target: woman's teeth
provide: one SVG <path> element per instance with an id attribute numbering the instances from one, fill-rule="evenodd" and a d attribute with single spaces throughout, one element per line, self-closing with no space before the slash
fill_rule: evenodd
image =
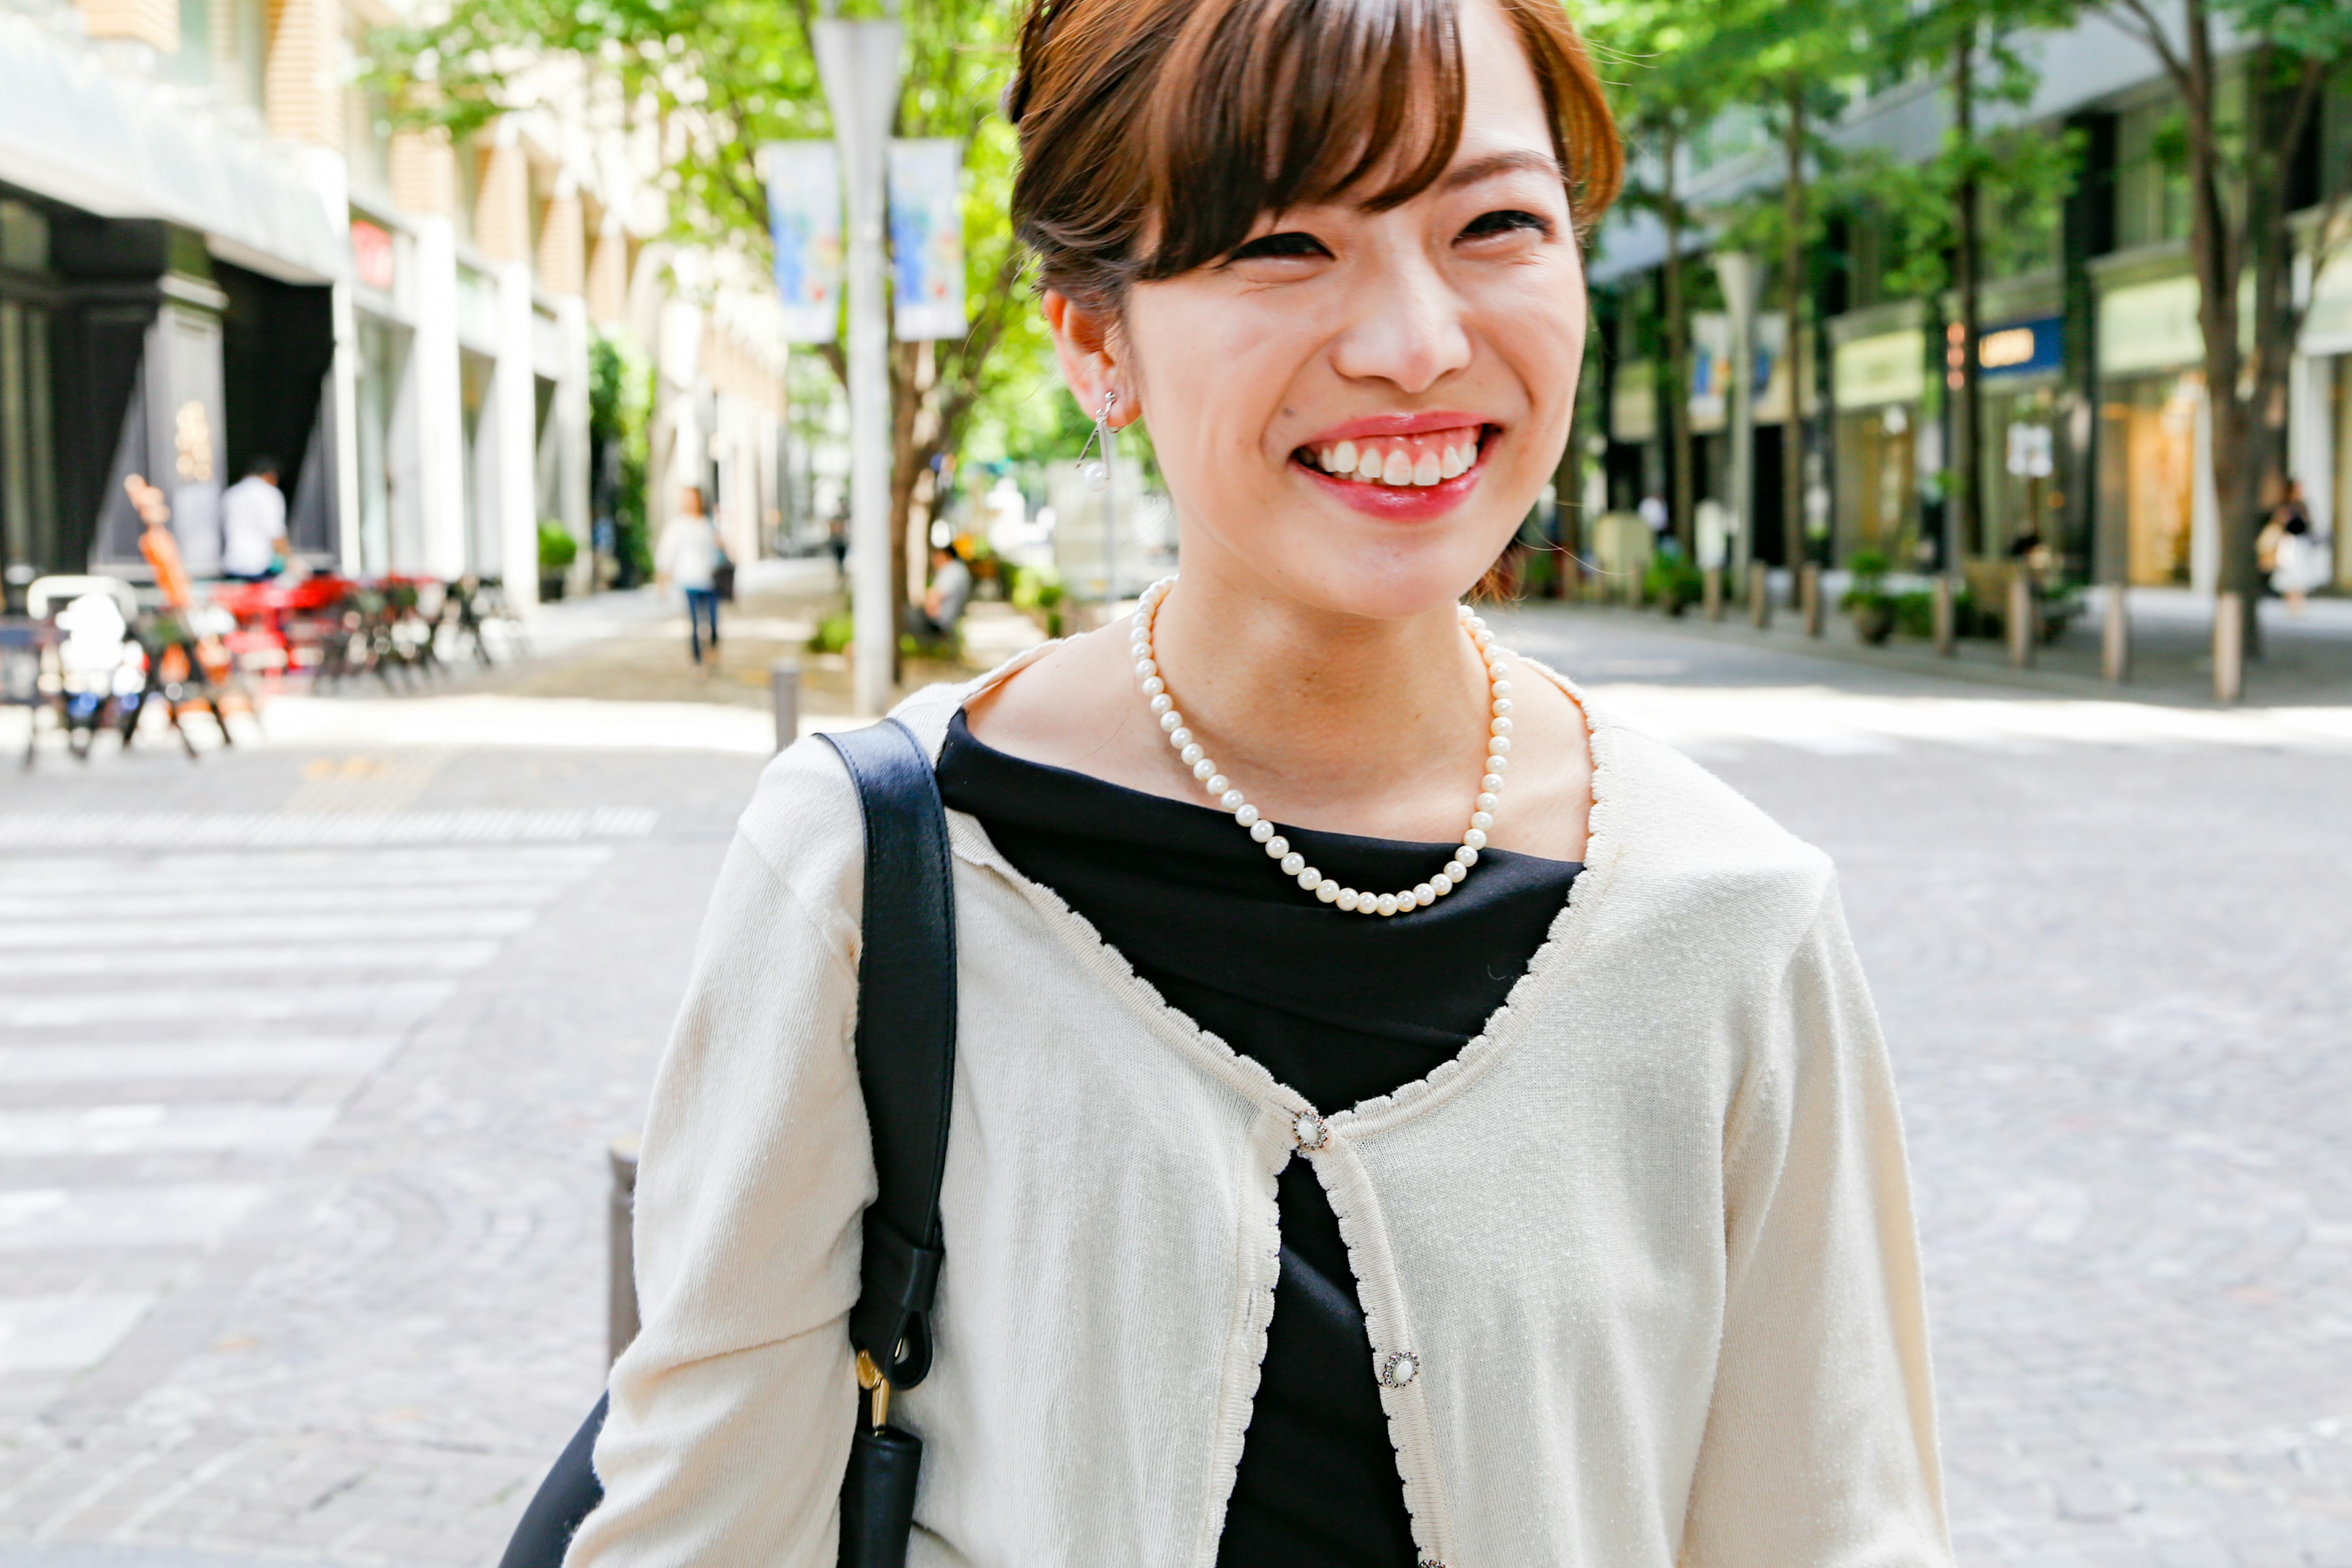
<path id="1" fill-rule="evenodd" d="M 1324 472 L 1365 482 L 1398 487 L 1430 487 L 1460 475 L 1475 464 L 1479 452 L 1479 433 L 1475 429 L 1423 436 L 1357 442 L 1349 439 L 1313 449 L 1314 461 Z"/>

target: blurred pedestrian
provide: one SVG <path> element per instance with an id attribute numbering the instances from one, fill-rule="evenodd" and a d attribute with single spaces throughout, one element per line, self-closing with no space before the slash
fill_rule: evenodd
<path id="1" fill-rule="evenodd" d="M 2315 531 L 2300 481 L 2288 479 L 2282 500 L 2267 520 L 2263 532 L 2267 536 L 2271 586 L 2284 597 L 2291 614 L 2301 615 L 2306 609 L 2308 593 L 2326 584 L 2331 573 L 2325 540 Z"/>
<path id="2" fill-rule="evenodd" d="M 643 1329 L 614 1367 L 595 1465 L 604 1500 L 570 1542 L 569 1567 L 833 1562 L 845 1531 L 845 1455 L 892 1411 L 921 1435 L 917 1560 L 988 1567 L 1173 1561 L 1245 1564 L 1948 1565 L 1918 1263 L 1890 1066 L 1825 858 L 1675 751 L 1618 726 L 1540 667 L 1518 661 L 1462 603 L 1559 469 L 1589 320 L 1578 239 L 1615 193 L 1622 163 L 1594 68 L 1555 0 L 1034 0 L 1004 101 L 1020 140 L 1013 229 L 1032 248 L 1060 367 L 1098 443 L 1149 411 L 1184 563 L 1125 619 L 896 710 L 935 763 L 950 827 L 958 1035 L 939 1237 L 899 1236 L 872 1209 L 882 1123 L 867 1117 L 853 1042 L 861 1010 L 908 978 L 860 946 L 868 827 L 842 761 L 817 742 L 788 748 L 744 816 L 646 1123 L 634 1209 Z M 936 1335 L 901 1331 L 938 1280 Z M 893 1399 L 902 1359 L 929 1375 Z"/>
<path id="3" fill-rule="evenodd" d="M 950 546 L 936 546 L 931 552 L 931 576 L 920 608 L 923 636 L 943 641 L 954 638 L 973 588 L 974 579 L 970 567 Z"/>
<path id="4" fill-rule="evenodd" d="M 717 531 L 705 512 L 701 490 L 688 486 L 680 492 L 677 510 L 664 530 L 656 551 L 656 577 L 663 585 L 675 585 L 683 593 L 688 616 L 690 653 L 696 665 L 703 664 L 705 627 L 714 662 L 719 643 L 718 572 L 724 552 Z"/>
<path id="5" fill-rule="evenodd" d="M 279 484 L 279 463 L 270 456 L 257 456 L 248 463 L 246 476 L 226 492 L 221 502 L 222 551 L 220 563 L 223 575 L 235 581 L 259 582 L 283 572 L 288 557 L 287 504 Z"/>

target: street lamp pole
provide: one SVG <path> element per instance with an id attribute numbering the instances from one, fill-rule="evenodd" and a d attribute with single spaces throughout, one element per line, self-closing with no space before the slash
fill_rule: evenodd
<path id="1" fill-rule="evenodd" d="M 884 286 L 885 160 L 899 89 L 901 28 L 895 17 L 848 22 L 829 14 L 814 22 L 814 48 L 834 124 L 846 195 L 849 237 L 845 262 L 848 323 L 847 357 L 852 446 L 849 558 L 853 600 L 855 700 L 860 712 L 877 716 L 890 706 L 897 634 L 890 535 L 891 427 L 887 365 L 888 307 Z"/>

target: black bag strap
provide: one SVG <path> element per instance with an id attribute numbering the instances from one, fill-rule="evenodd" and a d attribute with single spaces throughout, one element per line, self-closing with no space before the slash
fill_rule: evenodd
<path id="1" fill-rule="evenodd" d="M 895 1389 L 912 1387 L 927 1375 L 933 1354 L 929 1316 L 943 1252 L 940 1204 L 950 1124 L 956 1024 L 956 966 L 950 858 L 944 815 L 930 756 L 904 724 L 892 719 L 867 728 L 822 736 L 841 756 L 857 788 L 865 831 L 864 904 L 855 1051 L 878 1179 L 878 1194 L 865 1215 L 861 1295 L 848 1320 L 852 1346 L 866 1353 Z"/>
<path id="2" fill-rule="evenodd" d="M 872 1357 L 897 1390 L 920 1383 L 932 1359 L 929 1314 L 943 1252 L 939 1205 L 950 1117 L 956 1014 L 954 924 L 945 819 L 929 756 L 910 732 L 895 720 L 824 738 L 841 755 L 857 789 L 865 826 L 866 855 L 856 1049 L 878 1177 L 878 1195 L 866 1214 L 861 1295 L 850 1316 L 851 1342 Z M 602 1397 L 543 1481 L 508 1546 L 500 1568 L 558 1568 L 576 1531 L 604 1495 L 590 1461 L 608 1405 Z M 903 1553 L 907 1530 L 894 1522 L 888 1531 Z"/>

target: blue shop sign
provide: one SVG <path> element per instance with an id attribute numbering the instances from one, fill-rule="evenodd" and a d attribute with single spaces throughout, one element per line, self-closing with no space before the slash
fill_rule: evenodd
<path id="1" fill-rule="evenodd" d="M 1984 380 L 1990 381 L 2058 372 L 2063 366 L 2062 321 L 2057 315 L 2001 325 L 1983 331 L 1979 340 L 1979 368 Z"/>

